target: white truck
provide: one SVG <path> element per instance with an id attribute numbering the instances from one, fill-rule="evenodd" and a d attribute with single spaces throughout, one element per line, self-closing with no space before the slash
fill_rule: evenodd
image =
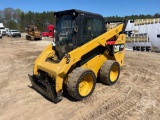
<path id="1" fill-rule="evenodd" d="M 13 37 L 18 37 L 16 36 L 21 37 L 21 33 L 16 30 L 9 30 L 9 32 L 7 36 L 10 37 L 10 36 Z"/>
<path id="2" fill-rule="evenodd" d="M 0 23 L 0 31 L 2 35 L 2 36 L 6 35 L 6 30 L 3 24 L 4 23 Z"/>

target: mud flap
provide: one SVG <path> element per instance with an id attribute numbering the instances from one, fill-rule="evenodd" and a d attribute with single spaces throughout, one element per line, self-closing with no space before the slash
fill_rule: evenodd
<path id="1" fill-rule="evenodd" d="M 62 99 L 62 95 L 61 92 L 58 96 L 57 94 L 53 86 L 52 86 L 48 84 L 44 81 L 42 83 L 42 80 L 37 79 L 37 77 L 33 75 L 30 75 L 28 74 L 30 80 L 33 88 L 38 92 L 45 96 L 51 101 L 55 103 L 57 103 L 61 101 Z"/>

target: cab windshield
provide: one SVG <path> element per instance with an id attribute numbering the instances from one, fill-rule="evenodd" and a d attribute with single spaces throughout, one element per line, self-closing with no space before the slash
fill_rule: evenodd
<path id="1" fill-rule="evenodd" d="M 60 17 L 56 25 L 56 33 L 57 31 L 56 35 L 57 33 L 56 37 L 58 43 L 59 42 L 60 45 L 64 45 L 67 44 L 72 43 L 72 37 L 73 33 L 74 21 L 70 15 L 64 15 Z"/>

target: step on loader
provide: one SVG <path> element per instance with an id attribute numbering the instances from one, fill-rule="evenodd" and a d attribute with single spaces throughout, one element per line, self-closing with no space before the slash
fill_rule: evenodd
<path id="1" fill-rule="evenodd" d="M 119 77 L 120 73 L 120 68 L 124 63 L 124 51 L 126 39 L 126 35 L 124 33 L 125 24 L 122 23 L 111 29 L 107 31 L 104 19 L 101 15 L 84 11 L 72 9 L 73 10 L 60 11 L 53 14 L 56 18 L 55 37 L 55 43 L 48 45 L 37 58 L 34 63 L 33 75 L 29 75 L 30 80 L 33 88 L 53 102 L 57 103 L 62 100 L 63 92 L 65 87 L 68 93 L 68 94 L 77 100 L 82 100 L 88 98 L 93 92 L 95 88 L 97 79 L 101 79 L 101 82 L 107 85 L 112 85 L 116 83 Z"/>

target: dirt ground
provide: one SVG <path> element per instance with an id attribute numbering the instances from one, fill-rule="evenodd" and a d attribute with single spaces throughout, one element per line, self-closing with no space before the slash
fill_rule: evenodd
<path id="1" fill-rule="evenodd" d="M 104 85 L 100 82 L 97 83 L 95 90 L 91 97 L 85 100 L 81 101 L 76 101 L 68 96 L 69 95 L 64 95 L 63 100 L 57 104 L 55 104 L 47 100 L 41 95 L 34 90 L 30 88 L 31 84 L 27 74 L 32 74 L 33 70 L 33 64 L 36 58 L 47 45 L 51 43 L 52 39 L 45 39 L 41 41 L 26 41 L 23 35 L 21 38 L 2 37 L 4 38 L 0 40 L 0 120 L 46 120 L 111 120 L 115 120 L 113 119 L 122 120 L 160 120 L 160 53 L 146 52 L 126 51 L 125 56 L 125 65 L 121 69 L 121 73 L 118 82 L 112 86 L 108 86 Z"/>

